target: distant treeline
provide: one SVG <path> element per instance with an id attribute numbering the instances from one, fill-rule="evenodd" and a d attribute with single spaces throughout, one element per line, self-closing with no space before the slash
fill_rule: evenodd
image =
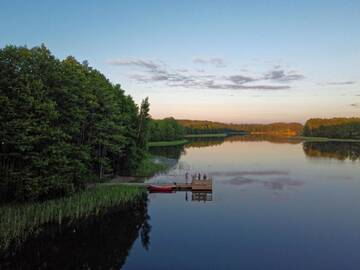
<path id="1" fill-rule="evenodd" d="M 13 198 L 22 199 L 39 198 L 69 194 L 83 187 L 86 181 L 102 178 L 106 174 L 120 173 L 129 174 L 136 169 L 143 157 L 147 147 L 149 116 L 149 104 L 146 98 L 139 108 L 130 96 L 126 95 L 119 85 L 114 85 L 102 74 L 89 66 L 87 62 L 79 63 L 75 58 L 70 56 L 63 60 L 56 59 L 45 46 L 31 48 L 8 46 L 0 50 L 0 189 Z"/>
<path id="2" fill-rule="evenodd" d="M 158 120 L 151 120 L 149 127 L 149 141 L 171 141 L 178 140 L 183 138 L 185 134 L 185 129 L 173 118 L 164 118 L 166 119 Z"/>
<path id="3" fill-rule="evenodd" d="M 304 127 L 303 136 L 317 137 L 337 138 L 342 139 L 360 139 L 360 118 L 336 118 L 326 119 L 314 118 L 316 119 L 311 119 L 307 121 Z"/>
<path id="4" fill-rule="evenodd" d="M 258 134 L 264 133 L 269 134 L 294 135 L 298 135 L 303 131 L 303 126 L 299 123 L 284 123 L 260 124 L 229 124 L 209 121 L 191 120 L 177 120 L 185 129 L 185 134 L 195 134 L 218 133 L 242 133 L 240 132 Z"/>

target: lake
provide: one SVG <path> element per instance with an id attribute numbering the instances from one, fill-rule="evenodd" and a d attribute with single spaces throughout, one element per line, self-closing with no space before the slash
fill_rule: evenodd
<path id="1" fill-rule="evenodd" d="M 155 177 L 149 182 L 181 181 L 186 171 L 206 173 L 213 176 L 213 192 L 209 201 L 193 201 L 191 194 L 180 192 L 172 194 L 151 194 L 148 209 L 151 226 L 149 250 L 143 248 L 140 241 L 136 241 L 129 254 L 124 269 L 295 269 L 360 269 L 360 177 L 359 144 L 322 142 L 323 143 L 308 143 L 296 142 L 274 137 L 233 137 L 224 142 L 220 139 L 194 142 L 182 149 L 177 166 L 166 174 Z M 177 157 L 176 150 L 172 152 L 163 150 L 168 157 Z M 162 149 L 154 149 L 159 155 Z"/>
<path id="2" fill-rule="evenodd" d="M 205 173 L 213 178 L 213 193 L 203 193 L 179 192 L 167 194 L 152 193 L 146 206 L 130 213 L 111 213 L 100 220 L 95 219 L 71 228 L 64 228 L 60 235 L 51 231 L 25 243 L 22 253 L 7 265 L 22 265 L 24 270 L 30 268 L 34 261 L 46 262 L 43 268 L 80 269 L 268 269 L 327 269 L 360 269 L 360 144 L 340 142 L 303 142 L 265 136 L 241 136 L 235 137 L 200 140 L 195 139 L 185 146 L 152 149 L 153 153 L 175 161 L 175 165 L 167 172 L 146 180 L 151 183 L 184 182 L 185 173 Z M 34 245 L 38 251 L 34 255 Z"/>

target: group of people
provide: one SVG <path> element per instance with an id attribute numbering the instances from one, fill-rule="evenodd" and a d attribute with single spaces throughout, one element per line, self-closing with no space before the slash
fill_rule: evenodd
<path id="1" fill-rule="evenodd" d="M 201 173 L 197 173 L 199 174 L 192 174 L 191 176 L 192 180 L 207 180 L 208 176 L 207 178 L 207 175 L 204 173 L 202 176 Z M 188 180 L 189 174 L 187 171 L 185 174 L 185 179 Z"/>

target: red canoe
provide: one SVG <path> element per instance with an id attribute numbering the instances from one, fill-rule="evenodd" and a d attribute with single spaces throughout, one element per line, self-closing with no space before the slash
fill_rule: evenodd
<path id="1" fill-rule="evenodd" d="M 174 188 L 172 186 L 168 186 L 154 185 L 149 185 L 148 188 L 149 191 L 152 192 L 159 192 L 170 193 L 172 192 Z"/>

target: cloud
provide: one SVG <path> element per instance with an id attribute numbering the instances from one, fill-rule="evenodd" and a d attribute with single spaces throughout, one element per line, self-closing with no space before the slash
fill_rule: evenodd
<path id="1" fill-rule="evenodd" d="M 273 70 L 265 74 L 264 79 L 267 80 L 277 81 L 284 82 L 292 81 L 301 80 L 305 78 L 302 74 L 295 73 L 294 71 L 286 73 L 284 70 L 275 69 L 277 70 Z"/>
<path id="2" fill-rule="evenodd" d="M 109 64 L 114 65 L 130 65 L 143 67 L 151 69 L 156 69 L 159 65 L 154 63 L 152 60 L 132 59 L 134 60 L 114 60 L 109 62 Z"/>
<path id="3" fill-rule="evenodd" d="M 257 79 L 247 76 L 239 75 L 231 75 L 233 76 L 229 76 L 228 79 L 232 82 L 236 84 L 242 84 L 244 83 L 256 81 Z"/>
<path id="4" fill-rule="evenodd" d="M 221 89 L 240 90 L 282 90 L 291 88 L 288 86 L 280 85 L 250 85 L 238 84 L 220 83 L 216 83 L 213 81 L 209 81 L 204 85 L 209 89 Z"/>
<path id="5" fill-rule="evenodd" d="M 203 69 L 199 70 L 199 69 L 192 70 L 186 69 L 172 69 L 162 62 L 146 59 L 126 59 L 124 60 L 120 60 L 110 61 L 109 64 L 117 66 L 126 66 L 138 68 L 137 73 L 130 74 L 130 78 L 141 83 L 162 83 L 170 87 L 179 87 L 196 89 L 243 90 L 284 90 L 292 88 L 288 85 L 284 85 L 284 82 L 288 82 L 302 79 L 305 76 L 292 72 L 286 72 L 283 70 L 273 70 L 261 76 L 249 76 L 244 74 L 222 75 L 214 75 Z M 207 59 L 197 58 L 193 60 L 198 63 L 211 64 L 219 66 L 224 64 L 223 60 L 219 58 L 213 58 Z M 275 81 L 282 84 L 273 84 Z"/>
<path id="6" fill-rule="evenodd" d="M 350 105 L 350 106 L 356 108 L 360 108 L 360 104 L 358 103 L 353 103 L 351 104 Z"/>
<path id="7" fill-rule="evenodd" d="M 219 68 L 227 67 L 225 61 L 221 58 L 204 58 L 196 57 L 198 58 L 194 58 L 193 61 L 196 64 L 210 64 L 215 66 Z"/>
<path id="8" fill-rule="evenodd" d="M 354 81 L 339 81 L 337 82 L 328 82 L 325 84 L 330 85 L 351 85 L 357 83 Z"/>

